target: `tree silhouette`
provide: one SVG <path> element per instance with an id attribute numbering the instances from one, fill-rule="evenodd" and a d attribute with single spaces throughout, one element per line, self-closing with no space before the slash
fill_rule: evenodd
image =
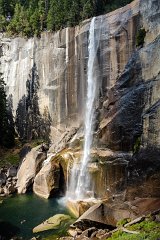
<path id="1" fill-rule="evenodd" d="M 6 134 L 7 132 L 6 136 L 7 146 L 9 147 L 13 147 L 15 143 L 15 127 L 13 113 L 13 97 L 14 96 L 10 95 L 9 96 L 7 99 L 7 107 L 6 105 L 7 112 L 6 110 L 7 118 L 7 130 Z"/>
<path id="2" fill-rule="evenodd" d="M 12 96 L 9 97 L 7 101 L 5 89 L 5 84 L 3 80 L 2 74 L 0 72 L 0 145 L 5 147 L 9 148 L 14 146 L 14 124 L 12 110 L 13 110 L 12 97 Z"/>
<path id="3" fill-rule="evenodd" d="M 44 111 L 42 117 L 42 124 L 41 133 L 42 137 L 45 141 L 49 143 L 50 141 L 50 128 L 52 121 L 49 111 L 48 107 L 44 107 Z"/>
<path id="4" fill-rule="evenodd" d="M 51 122 L 51 118 L 47 107 L 44 110 L 43 117 L 41 114 L 39 109 L 38 98 L 39 82 L 39 78 L 37 68 L 35 62 L 29 74 L 28 78 L 26 82 L 26 88 L 27 92 L 26 96 L 24 95 L 19 102 L 18 105 L 16 113 L 16 128 L 19 136 L 22 140 L 26 140 L 28 141 L 41 138 L 47 141 L 49 141 L 50 128 Z"/>
<path id="5" fill-rule="evenodd" d="M 22 139 L 26 139 L 26 127 L 27 123 L 26 122 L 27 118 L 26 103 L 26 96 L 24 95 L 20 100 L 18 104 L 18 106 L 16 112 L 16 118 L 15 123 L 17 132 L 21 140 Z"/>

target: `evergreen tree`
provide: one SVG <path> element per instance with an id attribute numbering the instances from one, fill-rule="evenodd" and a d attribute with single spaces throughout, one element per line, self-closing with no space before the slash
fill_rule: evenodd
<path id="1" fill-rule="evenodd" d="M 6 114 L 6 127 L 5 138 L 6 144 L 4 144 L 8 147 L 13 147 L 15 143 L 15 127 L 13 113 L 13 96 L 11 95 L 9 95 L 8 99 L 7 97 Z"/>
<path id="2" fill-rule="evenodd" d="M 82 20 L 83 20 L 90 17 L 94 16 L 94 11 L 93 7 L 92 2 L 91 0 L 87 0 L 87 1 L 82 0 L 82 10 L 80 14 L 81 14 L 81 16 Z"/>
<path id="3" fill-rule="evenodd" d="M 2 74 L 0 74 L 0 145 L 9 148 L 14 146 L 14 124 L 12 112 L 12 106 L 10 100 L 9 100 L 7 104 L 5 89 L 5 84 L 2 77 Z"/>
<path id="4" fill-rule="evenodd" d="M 38 5 L 39 13 L 40 27 L 40 31 L 43 31 L 46 27 L 46 17 L 47 15 L 45 3 L 47 1 L 43 0 L 39 0 Z"/>
<path id="5" fill-rule="evenodd" d="M 77 0 L 0 0 L 0 31 L 2 32 L 7 31 L 11 35 L 18 35 L 30 37 L 35 36 L 33 35 L 39 36 L 42 31 L 46 30 L 51 30 L 55 31 L 68 26 L 74 26 L 84 19 L 106 13 L 124 5 L 131 2 L 132 0 Z"/>
<path id="6" fill-rule="evenodd" d="M 32 15 L 31 14 L 30 21 L 30 25 L 32 29 L 32 35 L 36 34 L 34 35 L 38 36 L 40 35 L 40 26 L 41 28 L 40 22 L 39 11 L 37 7 Z"/>
<path id="7" fill-rule="evenodd" d="M 49 111 L 48 107 L 44 107 L 44 111 L 42 117 L 41 133 L 42 138 L 46 141 L 44 142 L 48 142 L 49 144 L 50 140 L 50 128 L 52 121 Z"/>
<path id="8" fill-rule="evenodd" d="M 26 96 L 24 95 L 20 100 L 17 107 L 16 114 L 16 118 L 15 123 L 17 132 L 20 139 L 22 140 L 26 139 L 26 135 L 27 129 L 26 131 L 27 121 L 26 123 L 27 118 L 26 103 Z"/>
<path id="9" fill-rule="evenodd" d="M 39 78 L 37 68 L 35 64 L 34 64 L 29 74 L 28 79 L 26 83 L 27 95 L 22 97 L 22 98 L 19 102 L 16 113 L 16 127 L 19 137 L 23 140 L 31 141 L 29 140 L 31 140 L 40 138 L 42 134 L 41 133 L 42 118 L 40 112 L 38 102 L 38 100 Z"/>

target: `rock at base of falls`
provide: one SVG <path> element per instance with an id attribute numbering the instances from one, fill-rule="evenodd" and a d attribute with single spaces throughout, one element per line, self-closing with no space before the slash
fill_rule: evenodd
<path id="1" fill-rule="evenodd" d="M 63 223 L 69 220 L 71 220 L 71 217 L 68 215 L 61 214 L 57 214 L 55 215 L 44 221 L 44 222 L 37 226 L 33 229 L 33 233 L 36 233 L 48 230 L 54 229 L 58 229 L 61 225 Z"/>
<path id="2" fill-rule="evenodd" d="M 47 153 L 45 152 L 41 152 L 38 145 L 38 147 L 32 149 L 26 156 L 23 160 L 17 174 L 17 187 L 18 193 L 26 193 L 27 190 L 31 187 L 32 187 L 34 179 L 36 175 L 40 170 L 42 166 L 43 161 L 46 159 L 47 155 Z"/>
<path id="3" fill-rule="evenodd" d="M 50 197 L 51 195 L 58 194 L 59 190 L 60 172 L 60 168 L 59 164 L 53 161 L 50 161 L 42 167 L 42 168 L 35 178 L 33 186 L 33 189 L 34 193 L 46 199 Z"/>
<path id="4" fill-rule="evenodd" d="M 74 230 L 77 231 L 77 229 L 84 231 L 93 227 L 95 227 L 98 229 L 106 229 L 111 230 L 116 227 L 117 224 L 120 220 L 125 219 L 129 219 L 133 220 L 141 216 L 147 215 L 158 210 L 156 209 L 159 209 L 160 203 L 160 199 L 158 198 L 139 198 L 135 200 L 130 202 L 119 202 L 119 204 L 115 204 L 114 202 L 101 201 L 101 202 L 96 204 L 91 207 L 83 214 L 79 218 L 76 222 L 72 224 L 70 230 L 68 231 L 74 233 Z"/>

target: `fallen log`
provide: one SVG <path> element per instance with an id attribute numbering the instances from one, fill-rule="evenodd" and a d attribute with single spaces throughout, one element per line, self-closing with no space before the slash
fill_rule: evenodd
<path id="1" fill-rule="evenodd" d="M 140 233 L 136 231 L 132 231 L 127 229 L 123 227 L 119 229 L 122 230 L 124 232 L 132 234 L 138 234 Z"/>
<path id="2" fill-rule="evenodd" d="M 144 220 L 145 218 L 145 216 L 140 216 L 142 217 L 139 217 L 130 222 L 125 224 L 124 227 L 127 227 L 140 222 Z"/>

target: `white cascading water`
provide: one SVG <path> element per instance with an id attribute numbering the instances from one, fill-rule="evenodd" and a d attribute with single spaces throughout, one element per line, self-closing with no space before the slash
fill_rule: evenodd
<path id="1" fill-rule="evenodd" d="M 83 155 L 80 163 L 79 166 L 75 163 L 74 163 L 71 174 L 71 178 L 70 185 L 68 190 L 68 194 L 72 199 L 76 199 L 76 200 L 88 198 L 88 195 L 93 198 L 92 189 L 93 191 L 91 184 L 90 177 L 88 169 L 88 165 L 90 158 L 90 154 L 92 142 L 93 135 L 92 132 L 94 113 L 94 105 L 96 97 L 97 89 L 97 73 L 95 64 L 96 60 L 97 51 L 99 43 L 99 35 L 97 41 L 95 41 L 95 20 L 96 18 L 94 17 L 91 22 L 89 32 L 89 39 L 88 43 L 89 43 L 88 49 L 89 53 L 88 61 L 87 84 L 87 96 L 85 112 L 84 126 L 85 124 L 84 133 L 84 142 Z"/>

